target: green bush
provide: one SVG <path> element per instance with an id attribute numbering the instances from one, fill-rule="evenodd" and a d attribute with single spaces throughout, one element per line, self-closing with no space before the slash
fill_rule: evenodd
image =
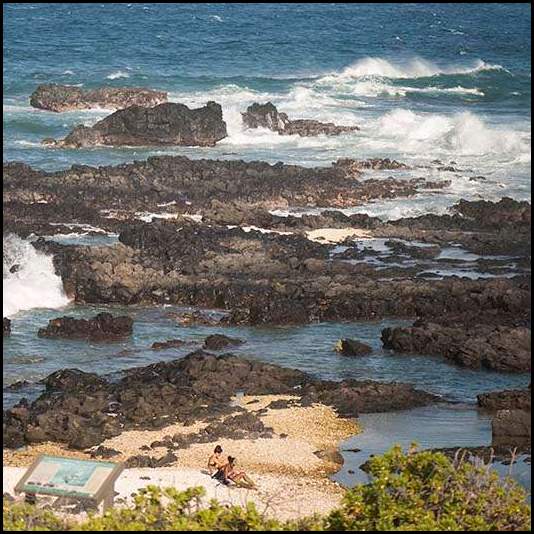
<path id="1" fill-rule="evenodd" d="M 467 462 L 453 462 L 440 453 L 410 451 L 407 455 L 398 446 L 383 456 L 373 458 L 368 465 L 373 482 L 347 491 L 341 507 L 323 518 L 315 517 L 293 522 L 280 521 L 268 518 L 258 512 L 253 504 L 228 507 L 214 501 L 202 506 L 203 488 L 193 488 L 183 492 L 171 488 L 163 489 L 152 486 L 138 492 L 130 506 L 114 508 L 101 517 L 95 516 L 80 524 L 69 523 L 48 511 L 24 504 L 14 504 L 4 501 L 3 518 L 4 530 L 37 531 L 261 531 L 410 531 L 432 530 L 467 531 L 473 530 L 522 531 L 530 530 L 530 511 L 524 490 L 511 481 L 504 481 L 485 466 L 476 466 Z"/>
<path id="2" fill-rule="evenodd" d="M 9 531 L 59 531 L 68 529 L 68 525 L 57 517 L 51 511 L 43 510 L 35 506 L 27 504 L 12 504 L 4 498 L 3 505 L 3 529 Z"/>
<path id="3" fill-rule="evenodd" d="M 342 507 L 330 514 L 326 521 L 328 530 L 396 531 L 419 531 L 423 530 L 440 531 L 521 531 L 530 530 L 530 511 L 524 490 L 511 480 L 502 480 L 496 472 L 483 465 L 478 466 L 463 460 L 453 462 L 441 453 L 411 451 L 408 455 L 403 453 L 400 447 L 396 447 L 383 456 L 373 458 L 369 465 L 369 472 L 372 477 L 372 483 L 359 486 L 346 493 Z"/>

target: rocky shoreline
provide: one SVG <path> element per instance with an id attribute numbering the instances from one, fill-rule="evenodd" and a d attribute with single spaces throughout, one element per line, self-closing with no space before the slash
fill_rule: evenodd
<path id="1" fill-rule="evenodd" d="M 286 408 L 291 405 L 311 406 L 314 402 L 333 407 L 341 416 L 355 418 L 361 412 L 378 412 L 424 405 L 434 401 L 435 397 L 404 384 L 349 380 L 338 382 L 320 381 L 302 372 L 226 354 L 221 356 L 199 350 L 181 359 L 126 371 L 119 381 L 73 369 L 57 371 L 43 380 L 45 391 L 31 403 L 24 399 L 12 408 L 4 411 L 3 424 L 4 447 L 17 448 L 28 444 L 52 441 L 63 443 L 74 449 L 84 449 L 99 445 L 105 440 L 119 435 L 126 430 L 161 428 L 174 422 L 191 423 L 204 420 L 208 422 L 224 414 L 223 424 L 211 423 L 204 439 L 199 433 L 194 437 L 198 441 L 232 437 L 268 437 L 269 431 L 252 418 L 241 419 L 239 414 L 242 410 L 231 406 L 231 398 L 240 392 L 246 395 L 296 395 L 297 399 L 289 403 L 280 403 L 275 407 Z M 175 443 L 177 448 L 190 445 L 179 440 Z"/>
<path id="2" fill-rule="evenodd" d="M 69 297 L 77 304 L 176 305 L 195 307 L 195 311 L 175 315 L 176 324 L 218 326 L 222 331 L 206 339 L 202 348 L 180 359 L 137 368 L 112 377 L 70 369 L 58 370 L 41 381 L 44 392 L 3 412 L 4 447 L 37 450 L 52 441 L 70 450 L 104 458 L 118 455 L 132 468 L 173 466 L 185 451 L 201 449 L 218 441 L 247 442 L 284 440 L 271 424 L 282 411 L 329 410 L 340 418 L 357 418 L 358 414 L 406 409 L 435 402 L 437 398 L 408 384 L 356 380 L 324 381 L 307 374 L 227 353 L 219 356 L 207 351 L 230 351 L 242 341 L 222 334 L 224 327 L 297 325 L 328 321 L 351 321 L 399 318 L 415 321 L 412 326 L 383 330 L 383 347 L 397 354 L 437 355 L 458 366 L 502 372 L 531 372 L 530 304 L 531 204 L 504 198 L 497 202 L 461 200 L 445 214 L 387 220 L 340 210 L 377 200 L 446 194 L 450 181 L 426 179 L 427 169 L 456 172 L 438 160 L 416 170 L 399 161 L 341 159 L 324 168 L 259 162 L 196 160 L 181 156 L 161 156 L 118 166 L 96 167 L 77 165 L 63 171 L 45 172 L 17 162 L 4 163 L 4 229 L 25 239 L 32 235 L 34 249 L 49 255 Z M 220 105 L 212 103 L 196 111 L 170 102 L 147 108 L 127 106 L 90 128 L 80 127 L 59 144 L 66 146 L 178 144 L 211 146 L 227 135 Z M 492 411 L 494 445 L 530 444 L 530 390 L 479 396 L 480 409 Z M 81 339 L 98 342 L 132 335 L 132 319 L 102 314 L 90 320 L 58 316 L 36 333 L 39 337 Z M 267 105 L 249 108 L 242 118 L 249 128 L 267 127 L 281 135 L 345 134 L 343 126 L 291 119 Z M 112 447 L 131 432 L 159 433 L 178 426 L 195 428 L 195 432 L 167 432 L 126 455 Z M 117 235 L 116 242 L 103 246 L 62 245 L 53 239 L 80 229 L 93 236 Z M 256 411 L 234 404 L 235 394 L 285 396 Z M 336 349 L 346 357 L 365 358 L 373 349 L 353 339 L 340 339 Z M 185 346 L 188 340 L 168 339 L 152 344 L 153 351 Z M 17 330 L 17 320 L 4 319 L 4 337 Z M 335 463 L 340 454 L 326 449 L 315 451 Z M 299 207 L 312 213 L 280 215 L 283 210 Z M 408 169 L 422 175 L 416 178 L 402 176 Z M 19 267 L 11 264 L 8 271 L 15 275 Z M 146 138 L 147 126 L 155 136 Z"/>
<path id="3" fill-rule="evenodd" d="M 62 112 L 75 110 L 100 108 L 109 109 L 123 109 L 134 105 L 146 107 L 152 107 L 167 101 L 167 93 L 150 89 L 125 87 L 121 88 L 109 87 L 87 90 L 74 86 L 54 84 L 44 84 L 37 87 L 30 97 L 30 105 L 35 108 L 57 112 Z"/>
<path id="4" fill-rule="evenodd" d="M 226 124 L 222 118 L 222 107 L 214 102 L 208 102 L 203 108 L 191 109 L 182 104 L 166 102 L 152 107 L 145 107 L 138 105 L 119 110 L 91 126 L 78 126 L 62 140 L 46 139 L 42 142 L 50 146 L 62 148 L 78 148 L 100 146 L 212 146 L 227 136 Z"/>
<path id="5" fill-rule="evenodd" d="M 270 102 L 263 104 L 255 103 L 248 107 L 246 111 L 242 113 L 242 118 L 244 125 L 248 128 L 266 128 L 278 133 L 280 135 L 298 135 L 302 137 L 307 137 L 321 135 L 334 136 L 360 130 L 359 126 L 341 126 L 330 123 L 324 123 L 316 120 L 304 119 L 290 120 L 286 113 L 279 113 L 276 107 Z"/>

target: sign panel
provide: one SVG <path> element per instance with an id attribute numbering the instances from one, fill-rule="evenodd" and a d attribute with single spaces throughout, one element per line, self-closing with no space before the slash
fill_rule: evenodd
<path id="1" fill-rule="evenodd" d="M 92 461 L 43 455 L 38 458 L 15 487 L 16 492 L 21 493 L 40 494 L 91 499 L 99 501 L 108 493 L 112 491 L 114 483 L 122 471 L 122 464 L 108 462 Z"/>

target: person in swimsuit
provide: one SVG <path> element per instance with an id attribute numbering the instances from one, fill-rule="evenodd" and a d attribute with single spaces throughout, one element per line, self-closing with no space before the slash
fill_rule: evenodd
<path id="1" fill-rule="evenodd" d="M 234 482 L 237 486 L 249 489 L 257 489 L 255 483 L 248 477 L 244 471 L 237 469 L 237 458 L 230 456 L 228 458 L 228 462 L 221 471 L 223 471 L 224 479 Z"/>
<path id="2" fill-rule="evenodd" d="M 214 450 L 213 454 L 209 457 L 208 464 L 208 469 L 211 476 L 213 476 L 219 471 L 226 465 L 226 461 L 224 460 L 222 455 L 223 451 L 222 447 L 219 445 L 217 445 Z"/>

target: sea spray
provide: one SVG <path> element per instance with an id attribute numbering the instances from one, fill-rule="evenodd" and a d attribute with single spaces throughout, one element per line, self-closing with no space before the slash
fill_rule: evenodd
<path id="1" fill-rule="evenodd" d="M 437 156 L 445 153 L 451 157 L 456 157 L 460 155 L 517 156 L 530 153 L 530 133 L 507 127 L 496 127 L 488 124 L 479 116 L 470 112 L 465 112 L 453 114 L 417 113 L 406 109 L 395 109 L 382 116 L 378 121 L 376 130 L 371 137 L 380 140 L 390 140 L 390 150 L 394 149 L 412 153 L 430 151 Z"/>
<path id="2" fill-rule="evenodd" d="M 30 242 L 14 235 L 6 235 L 3 240 L 3 317 L 9 317 L 20 311 L 36 308 L 59 308 L 68 304 L 69 300 L 65 294 L 61 279 L 55 272 L 51 257 L 36 250 Z"/>

